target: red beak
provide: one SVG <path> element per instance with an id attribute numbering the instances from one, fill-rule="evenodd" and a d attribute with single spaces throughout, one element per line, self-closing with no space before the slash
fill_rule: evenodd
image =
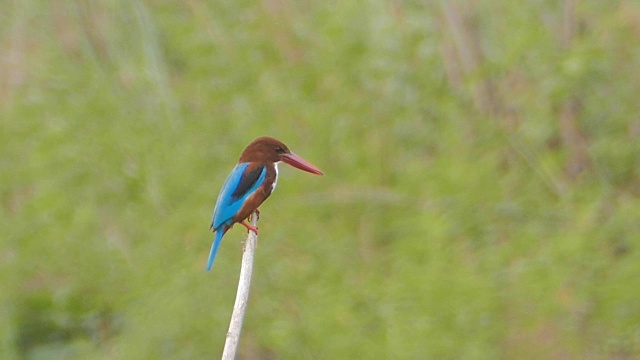
<path id="1" fill-rule="evenodd" d="M 313 165 L 305 160 L 301 157 L 293 153 L 289 153 L 282 156 L 282 160 L 286 163 L 296 168 L 318 175 L 324 175 L 321 171 Z"/>

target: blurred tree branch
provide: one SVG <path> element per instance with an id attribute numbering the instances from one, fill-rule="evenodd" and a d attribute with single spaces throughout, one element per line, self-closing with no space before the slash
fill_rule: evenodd
<path id="1" fill-rule="evenodd" d="M 509 105 L 508 95 L 517 82 L 513 83 L 514 76 L 517 76 L 517 69 L 512 69 L 511 76 L 505 82 L 497 82 L 489 76 L 478 76 L 485 63 L 485 56 L 480 46 L 481 40 L 476 20 L 476 13 L 473 3 L 454 1 L 440 1 L 441 15 L 440 27 L 445 38 L 442 45 L 442 51 L 445 68 L 450 85 L 454 88 L 459 88 L 471 80 L 470 86 L 474 105 L 481 113 L 499 121 L 510 141 L 513 142 L 520 116 L 517 110 Z M 571 182 L 586 168 L 592 163 L 588 150 L 588 142 L 579 122 L 582 106 L 581 96 L 574 90 L 560 101 L 558 115 L 560 141 L 568 156 L 564 166 L 564 173 Z M 560 31 L 558 33 L 560 46 L 565 52 L 569 51 L 579 32 L 579 28 L 576 13 L 576 0 L 564 0 L 562 4 L 562 14 L 559 20 Z M 561 179 L 557 179 L 546 171 L 535 169 L 538 173 L 545 173 L 544 177 L 556 192 L 564 187 Z M 522 152 L 521 146 L 513 146 L 517 151 Z M 535 168 L 535 161 L 526 160 Z M 470 133 L 474 132 L 472 125 Z"/>
<path id="2" fill-rule="evenodd" d="M 575 93 L 569 95 L 562 104 L 559 116 L 560 128 L 560 134 L 563 145 L 567 150 L 569 158 L 565 166 L 565 173 L 570 180 L 574 180 L 584 169 L 590 165 L 591 161 L 588 151 L 588 142 L 581 128 L 578 120 L 582 109 L 580 97 Z M 560 34 L 560 41 L 562 46 L 565 51 L 569 50 L 578 34 L 577 18 L 575 12 L 576 0 L 564 0 L 563 7 L 562 30 Z"/>
<path id="3" fill-rule="evenodd" d="M 443 42 L 444 63 L 452 86 L 456 87 L 460 85 L 462 80 L 479 71 L 484 62 L 484 56 L 479 45 L 480 42 L 473 15 L 468 4 L 462 5 L 455 1 L 440 1 L 443 19 L 441 27 L 443 32 L 450 34 L 452 42 Z M 473 89 L 473 100 L 478 109 L 490 115 L 497 115 L 501 112 L 502 106 L 500 99 L 496 96 L 495 85 L 490 77 L 482 77 L 477 81 L 477 85 Z"/>
<path id="4" fill-rule="evenodd" d="M 27 20 L 20 7 L 16 5 L 13 7 L 11 16 L 6 16 L 5 19 L 10 22 L 9 30 L 5 36 L 0 39 L 1 49 L 3 56 L 0 60 L 0 104 L 4 107 L 8 107 L 12 102 L 14 95 L 23 84 L 27 81 L 28 75 L 27 67 L 25 63 L 27 42 L 27 36 L 25 30 L 28 25 L 26 24 Z"/>

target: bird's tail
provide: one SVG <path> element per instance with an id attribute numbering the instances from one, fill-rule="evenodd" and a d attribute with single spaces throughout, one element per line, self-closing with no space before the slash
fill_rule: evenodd
<path id="1" fill-rule="evenodd" d="M 223 228 L 221 226 L 216 232 L 215 236 L 210 252 L 207 264 L 206 271 L 210 271 L 218 250 L 218 248 L 222 240 L 222 238 L 225 232 Z"/>

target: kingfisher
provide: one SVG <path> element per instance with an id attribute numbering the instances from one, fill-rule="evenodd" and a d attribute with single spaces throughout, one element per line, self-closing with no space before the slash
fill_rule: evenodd
<path id="1" fill-rule="evenodd" d="M 258 228 L 247 223 L 247 218 L 269 197 L 276 187 L 278 176 L 278 163 L 284 162 L 294 167 L 316 175 L 324 175 L 319 169 L 301 157 L 291 152 L 285 144 L 278 140 L 270 137 L 261 137 L 256 139 L 247 146 L 242 153 L 237 164 L 227 178 L 218 196 L 214 210 L 210 229 L 216 233 L 210 252 L 206 268 L 208 272 L 211 268 L 224 234 L 236 223 L 240 223 L 250 231 L 258 233 Z"/>

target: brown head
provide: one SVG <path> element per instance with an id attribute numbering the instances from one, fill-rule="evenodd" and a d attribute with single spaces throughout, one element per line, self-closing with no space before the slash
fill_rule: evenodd
<path id="1" fill-rule="evenodd" d="M 247 146 L 240 157 L 239 162 L 253 162 L 276 163 L 282 161 L 294 167 L 318 175 L 324 175 L 321 171 L 313 165 L 305 160 L 301 157 L 291 152 L 285 144 L 278 140 L 270 137 L 261 137 L 256 139 Z"/>

